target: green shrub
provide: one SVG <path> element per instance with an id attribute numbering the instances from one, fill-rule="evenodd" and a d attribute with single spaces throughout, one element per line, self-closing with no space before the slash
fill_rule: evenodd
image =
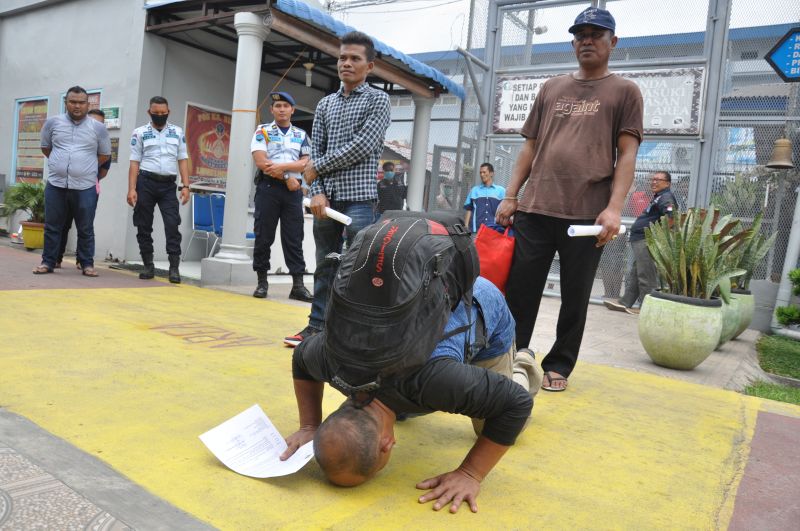
<path id="1" fill-rule="evenodd" d="M 793 287 L 793 295 L 800 295 L 800 269 L 795 269 L 789 272 L 789 278 L 792 283 Z"/>
<path id="2" fill-rule="evenodd" d="M 9 187 L 5 195 L 4 206 L 0 211 L 0 215 L 5 216 L 10 216 L 19 211 L 23 211 L 28 213 L 30 217 L 28 221 L 39 223 L 43 223 L 45 211 L 44 190 L 44 184 L 40 182 L 36 183 L 19 182 Z"/>
<path id="3" fill-rule="evenodd" d="M 779 323 L 784 326 L 787 326 L 800 323 L 800 308 L 791 304 L 790 306 L 782 306 L 776 308 L 776 316 Z"/>

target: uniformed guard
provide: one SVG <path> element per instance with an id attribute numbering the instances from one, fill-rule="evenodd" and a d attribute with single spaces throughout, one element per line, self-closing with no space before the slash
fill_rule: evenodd
<path id="1" fill-rule="evenodd" d="M 251 152 L 257 168 L 254 221 L 255 242 L 253 257 L 253 268 L 257 275 L 257 286 L 252 296 L 259 298 L 266 298 L 268 291 L 267 273 L 270 268 L 270 253 L 279 220 L 281 228 L 281 243 L 286 264 L 293 279 L 293 285 L 288 298 L 311 303 L 313 298 L 303 283 L 305 264 L 302 248 L 303 235 L 302 178 L 301 174 L 309 157 L 311 150 L 309 139 L 305 131 L 291 124 L 291 117 L 295 110 L 295 102 L 291 95 L 285 92 L 273 92 L 269 95 L 271 112 L 274 118 L 274 122 L 259 125 L 254 134 L 251 144 Z"/>
<path id="2" fill-rule="evenodd" d="M 188 157 L 185 137 L 182 128 L 167 121 L 169 110 L 167 99 L 159 96 L 151 98 L 148 113 L 151 119 L 149 123 L 134 130 L 131 139 L 131 150 L 128 180 L 129 186 L 127 201 L 134 208 L 133 221 L 138 230 L 137 239 L 145 270 L 139 274 L 139 279 L 152 279 L 154 275 L 152 230 L 155 206 L 158 205 L 163 220 L 166 237 L 166 248 L 169 259 L 169 282 L 180 283 L 179 265 L 181 254 L 181 236 L 179 228 L 181 222 L 176 194 L 176 178 L 179 171 L 182 184 L 180 192 L 181 204 L 186 204 L 189 199 Z"/>

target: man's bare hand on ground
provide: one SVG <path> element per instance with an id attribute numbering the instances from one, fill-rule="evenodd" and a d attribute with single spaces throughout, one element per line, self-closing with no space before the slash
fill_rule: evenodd
<path id="1" fill-rule="evenodd" d="M 327 217 L 325 210 L 326 207 L 329 207 L 329 202 L 327 197 L 323 194 L 318 194 L 311 197 L 309 208 L 316 219 L 323 219 Z"/>
<path id="2" fill-rule="evenodd" d="M 313 439 L 316 432 L 316 428 L 304 427 L 299 430 L 285 439 L 288 448 L 280 455 L 280 460 L 285 461 L 295 453 L 299 448 Z"/>
<path id="3" fill-rule="evenodd" d="M 463 502 L 467 503 L 474 514 L 478 509 L 476 500 L 480 490 L 480 482 L 461 469 L 457 470 L 424 480 L 416 485 L 417 489 L 425 490 L 432 489 L 418 499 L 421 504 L 436 499 L 432 509 L 438 511 L 450 503 L 450 513 L 456 513 Z"/>
<path id="4" fill-rule="evenodd" d="M 598 216 L 595 221 L 595 225 L 602 225 L 603 228 L 597 238 L 598 241 L 595 247 L 602 247 L 613 239 L 618 235 L 621 222 L 621 216 L 619 212 L 607 207 Z"/>

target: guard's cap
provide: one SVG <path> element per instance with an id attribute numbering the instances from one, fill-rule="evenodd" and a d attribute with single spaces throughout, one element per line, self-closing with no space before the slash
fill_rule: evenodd
<path id="1" fill-rule="evenodd" d="M 578 26 L 585 25 L 591 25 L 610 30 L 614 33 L 616 24 L 614 18 L 608 10 L 593 7 L 589 7 L 580 13 L 576 18 L 573 25 L 569 28 L 568 32 L 574 34 Z"/>
<path id="2" fill-rule="evenodd" d="M 296 106 L 295 101 L 291 95 L 286 92 L 271 92 L 269 96 L 271 101 L 271 105 L 279 101 L 283 101 L 288 102 L 292 107 Z"/>

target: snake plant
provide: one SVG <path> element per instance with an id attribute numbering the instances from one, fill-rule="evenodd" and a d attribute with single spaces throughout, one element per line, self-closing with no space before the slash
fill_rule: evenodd
<path id="1" fill-rule="evenodd" d="M 754 219 L 748 235 L 740 248 L 740 256 L 738 267 L 745 270 L 744 274 L 740 276 L 737 283 L 737 287 L 741 289 L 747 290 L 755 268 L 764 257 L 776 239 L 777 233 L 774 233 L 768 238 L 760 233 L 761 224 L 762 224 L 763 213 L 759 213 Z"/>
<path id="2" fill-rule="evenodd" d="M 644 231 L 648 248 L 668 293 L 694 298 L 709 299 L 718 293 L 727 304 L 730 299 L 731 278 L 747 273 L 739 265 L 741 253 L 739 249 L 747 239 L 751 230 L 735 232 L 741 223 L 728 215 L 721 216 L 719 210 L 713 207 L 709 209 L 691 208 L 673 218 L 664 216 Z"/>

